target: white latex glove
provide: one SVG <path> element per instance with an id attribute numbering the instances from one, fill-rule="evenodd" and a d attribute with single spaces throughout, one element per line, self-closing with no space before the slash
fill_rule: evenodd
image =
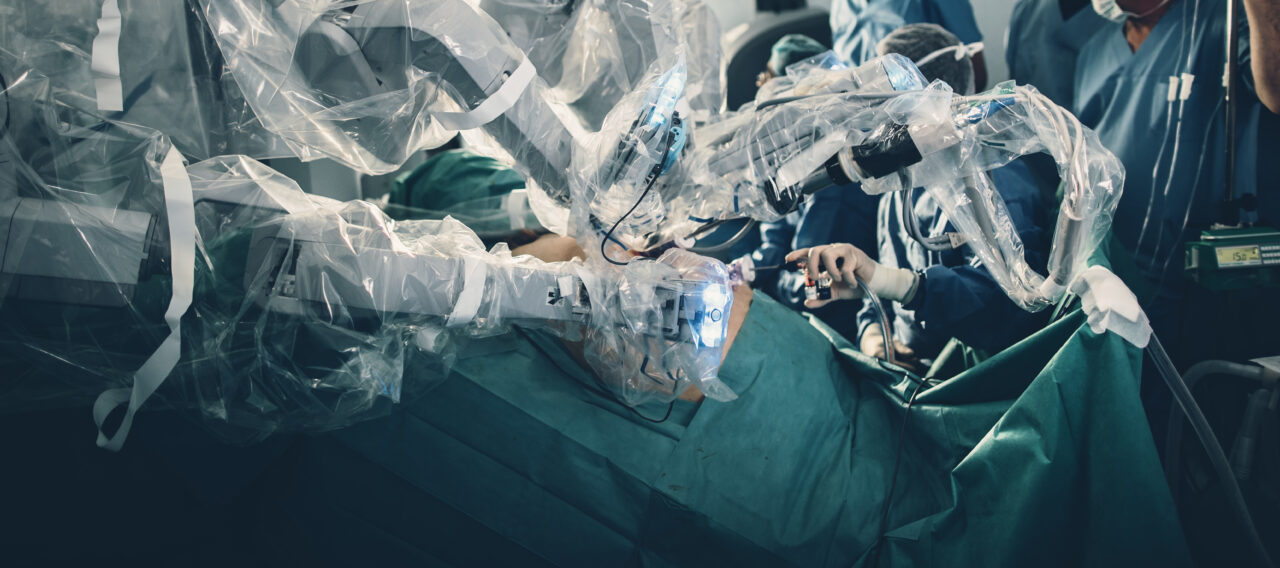
<path id="1" fill-rule="evenodd" d="M 787 255 L 786 262 L 802 261 L 809 278 L 816 281 L 825 272 L 832 280 L 832 298 L 828 300 L 806 300 L 805 307 L 818 308 L 836 300 L 854 299 L 861 298 L 863 294 L 858 285 L 858 280 L 863 282 L 880 298 L 900 302 L 909 302 L 915 291 L 918 276 L 910 270 L 882 266 L 857 247 L 845 242 L 796 250 Z"/>

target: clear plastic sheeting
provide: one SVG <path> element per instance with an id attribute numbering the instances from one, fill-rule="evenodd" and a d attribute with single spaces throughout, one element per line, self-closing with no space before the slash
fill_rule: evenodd
<path id="1" fill-rule="evenodd" d="M 542 328 L 584 343 L 584 353 L 599 377 L 624 401 L 671 400 L 693 384 L 710 396 L 732 398 L 715 377 L 723 350 L 730 302 L 724 266 L 680 251 L 657 261 L 641 261 L 620 270 L 579 262 L 547 263 L 528 256 L 514 256 L 501 244 L 489 252 L 473 231 L 453 218 L 393 222 L 371 203 L 338 203 L 307 197 L 286 179 L 247 158 L 230 157 L 191 166 L 198 218 L 217 294 L 198 297 L 196 310 L 209 325 L 208 356 L 220 359 L 239 352 L 245 360 L 227 363 L 225 369 L 260 370 L 272 389 L 334 390 L 341 394 L 343 407 L 373 410 L 383 400 L 398 400 L 401 389 L 424 388 L 424 384 L 400 384 L 409 359 L 418 359 L 413 377 L 433 376 L 421 371 L 424 363 L 446 367 L 466 340 L 507 332 L 512 325 Z M 204 409 L 234 398 L 221 393 L 236 381 L 223 377 L 198 384 L 217 386 L 219 396 L 200 396 Z M 308 430 L 342 424 L 302 424 Z M 241 328 L 244 349 L 233 345 Z M 283 401 L 307 399 L 291 392 Z M 320 413 L 332 420 L 342 413 Z"/>
<path id="2" fill-rule="evenodd" d="M 724 265 L 672 246 L 724 218 L 779 218 L 816 190 L 857 181 L 869 195 L 925 187 L 1003 289 L 1023 308 L 1037 311 L 1059 300 L 1107 232 L 1124 179 L 1120 163 L 1073 117 L 1030 88 L 1005 85 L 983 95 L 958 97 L 941 81 L 928 86 L 911 60 L 890 54 L 849 69 L 823 57 L 793 66 L 739 113 L 722 113 L 715 22 L 696 0 L 548 3 L 485 2 L 499 21 L 464 0 L 199 0 L 200 6 L 122 3 L 123 118 L 144 126 L 103 118 L 94 100 L 93 28 L 103 5 L 46 3 L 0 23 L 6 117 L 0 149 L 0 195 L 5 253 L 0 269 L 0 357 L 36 363 L 3 382 L 5 405 L 128 388 L 137 370 L 170 336 L 178 316 L 166 317 L 178 253 L 195 255 L 193 299 L 181 318 L 181 358 L 156 395 L 177 407 L 192 407 L 233 437 L 255 439 L 278 430 L 324 430 L 379 415 L 404 396 L 446 376 L 450 363 L 470 341 L 521 326 L 543 328 L 582 345 L 583 357 L 608 389 L 622 402 L 671 401 L 692 386 L 716 400 L 735 396 L 717 377 L 732 299 Z M 443 143 L 458 130 L 508 159 L 525 182 L 525 196 L 484 194 L 424 219 L 394 221 L 370 202 L 343 203 L 305 195 L 292 180 L 245 156 L 219 155 L 178 172 L 192 192 L 192 206 L 165 193 L 178 159 L 164 133 L 192 157 L 234 151 L 239 134 L 280 145 L 303 159 L 329 157 L 366 174 L 393 171 L 414 151 Z M 1064 179 L 1048 274 L 1032 271 L 988 171 L 1037 151 L 1052 154 Z M 551 264 L 484 244 L 479 235 L 533 225 L 530 210 L 540 225 L 577 239 L 585 259 Z M 194 252 L 176 240 L 168 221 L 175 211 L 195 217 Z"/>
<path id="3" fill-rule="evenodd" d="M 515 44 L 526 52 L 557 99 L 571 106 L 590 129 L 598 129 L 604 118 L 623 96 L 635 90 L 649 72 L 653 62 L 678 49 L 684 50 L 687 57 L 688 91 L 685 96 L 693 122 L 707 121 L 725 105 L 720 63 L 720 32 L 718 23 L 710 9 L 700 2 L 681 0 L 632 0 L 573 2 L 538 2 L 526 0 L 483 0 L 479 6 L 500 24 Z"/>
<path id="4" fill-rule="evenodd" d="M 1109 232 L 1113 214 L 1123 187 L 1124 168 L 1117 158 L 1102 146 L 1095 133 L 1082 126 L 1071 114 L 1053 103 L 1033 88 L 1006 83 L 985 94 L 969 97 L 955 97 L 939 82 L 928 90 L 904 95 L 886 104 L 886 111 L 891 120 L 872 132 L 862 144 L 849 149 L 850 161 L 869 194 L 923 186 L 938 200 L 967 245 L 973 248 L 1008 296 L 1025 309 L 1038 310 L 1057 302 Z M 1043 151 L 1054 157 L 1060 171 L 1062 200 L 1055 227 L 1046 278 L 1027 266 L 1021 243 L 987 171 L 1006 164 L 1018 157 Z"/>
<path id="5" fill-rule="evenodd" d="M 774 220 L 790 212 L 803 197 L 803 187 L 813 172 L 818 171 L 838 152 L 860 142 L 865 132 L 888 120 L 880 106 L 897 94 L 926 87 L 925 79 L 908 59 L 891 54 L 850 70 L 840 66 L 798 65 L 788 68 L 786 76 L 767 83 L 772 100 L 758 100 L 722 121 L 703 127 L 689 156 L 692 191 L 685 191 L 672 208 L 689 211 L 682 221 L 687 226 L 690 221 L 746 216 L 762 220 Z M 829 178 L 819 182 L 823 188 L 832 184 Z"/>
<path id="6" fill-rule="evenodd" d="M 1056 303 L 1110 229 L 1112 216 L 1123 186 L 1124 168 L 1100 143 L 1095 134 L 1032 88 L 1004 84 L 985 94 L 967 97 L 957 96 L 940 80 L 926 87 L 916 67 L 903 57 L 889 54 L 851 69 L 811 62 L 764 86 L 769 100 L 761 100 L 698 130 L 698 139 L 685 157 L 692 180 L 666 180 L 687 188 L 668 202 L 668 211 L 689 212 L 685 218 L 670 214 L 664 230 L 670 238 L 686 234 L 700 222 L 745 216 L 767 221 L 788 213 L 806 194 L 851 181 L 861 182 L 863 190 L 871 195 L 923 187 L 941 204 L 965 245 L 971 246 L 1006 293 L 1022 308 L 1035 311 Z M 1051 154 L 1058 163 L 1063 193 L 1046 278 L 1029 267 L 1008 213 L 987 172 L 1020 157 L 1041 152 Z"/>
<path id="7" fill-rule="evenodd" d="M 543 35 L 556 28 L 541 19 L 560 17 L 555 10 L 518 6 L 505 14 L 512 36 L 490 17 L 461 0 L 374 0 L 338 4 L 256 0 L 203 0 L 210 25 L 231 71 L 265 126 L 286 140 L 303 160 L 322 154 L 364 173 L 390 172 L 415 150 L 440 144 L 456 130 L 465 131 L 473 147 L 508 159 L 528 180 L 529 200 L 542 225 L 589 242 L 607 240 L 606 225 L 624 217 L 630 202 L 677 162 L 691 124 L 689 113 L 709 116 L 720 107 L 718 48 L 709 36 L 716 27 L 703 6 L 695 3 L 651 6 L 647 2 L 591 3 L 580 6 L 568 35 Z M 512 38 L 529 41 L 532 59 Z M 549 87 L 543 75 L 555 76 L 556 87 Z"/>
<path id="8" fill-rule="evenodd" d="M 725 342 L 731 299 L 724 265 L 682 251 L 616 268 L 597 262 L 546 263 L 529 256 L 512 256 L 503 244 L 488 252 L 474 232 L 454 219 L 394 222 L 369 202 L 342 203 L 304 194 L 292 180 L 245 156 L 223 156 L 185 168 L 193 193 L 195 268 L 194 298 L 181 320 L 181 360 L 155 395 L 176 408 L 197 408 L 215 429 L 236 440 L 255 440 L 279 430 L 319 431 L 343 426 L 384 413 L 407 392 L 421 391 L 445 376 L 459 346 L 474 338 L 506 332 L 513 325 L 543 328 L 584 344 L 584 355 L 602 381 L 623 401 L 672 400 L 692 385 L 721 400 L 734 395 L 715 378 Z M 48 80 L 24 69 L 4 92 L 10 115 L 4 138 L 5 263 L 0 274 L 0 355 L 21 371 L 3 380 L 5 408 L 29 408 L 33 400 L 60 402 L 91 397 L 106 389 L 129 389 L 134 371 L 158 348 L 167 330 L 163 314 L 170 295 L 168 209 L 160 162 L 168 150 L 167 139 L 152 130 L 102 119 L 51 99 Z M 405 369 L 412 367 L 414 382 L 405 384 Z"/>
<path id="9" fill-rule="evenodd" d="M 130 386 L 133 373 L 166 336 L 163 314 L 172 289 L 167 256 L 157 241 L 167 232 L 160 166 L 170 145 L 159 133 L 128 124 L 106 122 L 76 106 L 54 101 L 51 81 L 26 67 L 7 54 L 0 51 L 0 73 L 7 78 L 0 99 L 4 109 L 0 134 L 0 239 L 4 251 L 0 271 L 0 353 L 6 373 L 0 384 L 0 408 L 15 410 L 67 400 L 89 402 L 105 389 Z"/>
<path id="10" fill-rule="evenodd" d="M 231 77 L 223 74 L 222 61 L 195 0 L 129 0 L 119 2 L 118 37 L 113 41 L 97 41 L 110 35 L 102 31 L 103 0 L 59 0 L 55 2 L 12 2 L 0 8 L 0 48 L 46 75 L 63 102 L 96 113 L 101 108 L 113 118 L 163 131 L 183 154 L 199 159 L 235 152 L 271 157 L 288 155 L 287 149 L 258 122 Z M 102 69 L 115 69 L 104 78 L 117 83 L 120 108 L 107 108 L 99 98 L 97 80 L 104 80 Z"/>
<path id="11" fill-rule="evenodd" d="M 441 93 L 442 76 L 463 66 L 441 41 L 431 41 L 429 32 L 411 27 L 417 22 L 432 32 L 450 26 L 458 37 L 455 46 L 474 62 L 483 62 L 492 48 L 496 57 L 519 60 L 517 53 L 502 51 L 493 32 L 481 26 L 475 29 L 457 18 L 475 14 L 464 2 L 424 2 L 411 14 L 407 1 L 361 3 L 357 15 L 342 9 L 348 5 L 296 0 L 201 0 L 211 29 L 231 75 L 241 87 L 251 108 L 265 127 L 285 140 L 293 154 L 306 161 L 326 156 L 365 174 L 388 173 L 400 165 L 413 150 L 440 145 L 454 134 L 430 118 L 428 107 L 434 104 L 441 110 L 460 110 L 459 105 Z M 355 35 L 386 46 L 367 59 Z M 419 57 L 429 60 L 425 68 L 415 67 L 405 60 Z M 414 50 L 409 35 L 420 36 L 428 44 Z M 380 8 L 394 4 L 398 14 Z M 515 69 L 494 69 L 494 76 Z M 354 19 L 357 23 L 350 30 L 344 26 Z"/>

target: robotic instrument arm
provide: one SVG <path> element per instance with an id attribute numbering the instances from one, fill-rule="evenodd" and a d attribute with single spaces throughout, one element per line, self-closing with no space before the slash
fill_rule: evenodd
<path id="1" fill-rule="evenodd" d="M 527 56 L 488 15 L 459 0 L 434 0 L 419 2 L 373 2 L 359 5 L 342 24 L 327 18 L 316 19 L 300 38 L 293 60 L 309 87 L 337 98 L 335 104 L 363 100 L 391 90 L 399 90 L 429 74 L 438 75 L 438 87 L 465 110 L 458 112 L 433 112 L 431 117 L 453 130 L 481 129 L 515 157 L 516 167 L 561 206 L 570 207 L 575 152 L 595 142 L 574 111 L 560 101 L 539 77 Z M 604 183 L 611 184 L 645 156 L 654 156 L 640 169 L 640 179 L 658 175 L 673 162 L 683 142 L 682 120 L 674 106 L 683 89 L 683 78 L 663 77 L 648 90 L 630 130 L 618 138 L 616 155 L 604 164 Z"/>
<path id="2" fill-rule="evenodd" d="M 746 112 L 699 130 L 701 144 L 693 150 L 693 198 L 678 205 L 694 217 L 709 219 L 749 216 L 762 220 L 788 214 L 808 193 L 857 180 L 872 195 L 922 186 L 932 194 L 958 229 L 960 240 L 972 247 L 1008 296 L 1025 309 L 1035 311 L 1059 301 L 1108 230 L 1123 183 L 1123 166 L 1071 115 L 1029 87 L 1006 86 L 992 93 L 962 98 L 936 86 L 927 88 L 913 64 L 896 56 L 884 56 L 853 70 L 829 69 L 811 72 L 772 100 L 760 102 Z M 1057 160 L 1064 190 L 1053 239 L 1047 278 L 1028 267 L 1017 232 L 988 172 L 1019 157 L 1038 152 L 1047 152 Z"/>
<path id="3" fill-rule="evenodd" d="M 354 102 L 434 76 L 432 97 L 446 93 L 463 111 L 434 111 L 431 117 L 455 129 L 480 128 L 514 156 L 517 168 L 564 208 L 590 211 L 587 226 L 569 227 L 578 237 L 624 219 L 644 200 L 648 221 L 614 227 L 622 241 L 660 243 L 690 234 L 708 220 L 737 217 L 776 218 L 792 210 L 804 195 L 839 182 L 860 181 L 870 194 L 922 186 L 933 192 L 1007 292 L 1026 309 L 1039 309 L 1060 295 L 1093 246 L 1120 190 L 1120 166 L 1075 119 L 1030 89 L 1019 88 L 990 97 L 958 97 L 926 86 L 916 66 L 901 56 L 883 56 L 854 69 L 825 69 L 799 79 L 748 110 L 700 127 L 686 149 L 685 125 L 675 106 L 683 95 L 685 76 L 677 64 L 616 105 L 601 132 L 591 134 L 534 73 L 527 57 L 495 21 L 460 0 L 362 3 L 346 18 L 320 18 L 311 24 L 294 55 L 296 67 L 316 91 Z M 1026 266 L 1016 234 L 985 172 L 1023 154 L 1046 150 L 1057 159 L 1069 190 L 1059 218 L 1048 283 Z M 654 186 L 660 199 L 643 199 Z M 909 109 L 912 101 L 935 112 Z M 609 127 L 620 132 L 605 141 Z"/>
<path id="4" fill-rule="evenodd" d="M 276 218 L 254 230 L 250 243 L 245 288 L 258 295 L 256 301 L 275 311 L 325 319 L 328 305 L 338 302 L 356 316 L 382 319 L 443 321 L 446 327 L 464 326 L 478 316 L 513 323 L 556 323 L 589 324 L 593 313 L 621 313 L 616 303 L 621 279 L 603 276 L 600 287 L 589 287 L 571 264 L 521 263 L 505 262 L 479 255 L 456 257 L 414 253 L 395 247 L 379 230 L 353 223 L 338 227 L 328 218 L 285 216 Z M 731 297 L 727 283 L 672 278 L 652 283 L 655 304 L 648 311 L 656 321 L 630 322 L 618 315 L 619 334 L 627 327 L 656 338 L 692 345 L 696 349 L 720 349 L 726 336 Z M 367 233 L 352 239 L 352 232 Z M 356 249 L 352 242 L 367 243 Z"/>
<path id="5" fill-rule="evenodd" d="M 845 174 L 862 181 L 865 189 L 876 193 L 922 187 L 932 194 L 1007 294 L 1025 310 L 1040 310 L 1057 302 L 1106 234 L 1123 185 L 1123 165 L 1073 116 L 1030 87 L 1008 87 L 993 94 L 953 98 L 912 114 L 906 122 L 884 121 L 860 143 L 841 151 L 837 158 Z M 988 172 L 1023 155 L 1045 151 L 1057 160 L 1064 194 L 1057 217 L 1046 278 L 1030 268 L 1024 258 L 1022 244 Z"/>
<path id="6" fill-rule="evenodd" d="M 485 255 L 451 256 L 418 253 L 399 246 L 380 223 L 361 223 L 359 216 L 348 216 L 340 223 L 333 215 L 289 214 L 283 209 L 263 209 L 264 196 L 253 194 L 234 195 L 224 191 L 214 197 L 197 199 L 196 207 L 259 208 L 268 219 L 252 230 L 245 269 L 245 290 L 264 308 L 301 317 L 333 319 L 329 306 L 342 305 L 357 319 L 441 321 L 449 327 L 463 326 L 476 318 L 484 301 L 484 317 L 508 322 L 589 324 L 593 312 L 619 314 L 616 291 L 621 282 L 617 273 L 601 276 L 591 291 L 571 264 L 503 262 Z M 4 259 L 0 276 L 6 301 L 21 300 L 111 308 L 129 306 L 139 282 L 167 273 L 168 246 L 158 218 L 145 212 L 107 209 L 52 200 L 18 197 L 4 201 L 5 215 L 0 220 Z M 731 296 L 725 282 L 671 278 L 652 283 L 656 304 L 649 311 L 657 321 L 629 322 L 619 315 L 617 323 L 667 341 L 688 343 L 696 349 L 719 349 L 725 340 Z"/>

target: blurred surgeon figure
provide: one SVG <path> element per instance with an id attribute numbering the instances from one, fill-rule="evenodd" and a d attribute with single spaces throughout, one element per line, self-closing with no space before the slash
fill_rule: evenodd
<path id="1" fill-rule="evenodd" d="M 1014 6 L 1005 39 L 1006 45 L 1005 55 L 1011 77 L 1018 85 L 1031 85 L 1061 107 L 1072 109 L 1076 60 L 1082 47 L 1106 21 L 1091 8 L 1089 0 L 1018 0 Z M 1023 158 L 1040 184 L 1046 187 L 1056 187 L 1059 179 L 1056 161 L 1047 154 L 1037 154 Z"/>
<path id="2" fill-rule="evenodd" d="M 876 46 L 890 33 L 906 24 L 923 23 L 937 24 L 954 34 L 966 44 L 981 42 L 982 37 L 969 0 L 832 0 L 830 15 L 834 53 L 848 64 L 858 65 L 876 56 Z M 986 88 L 987 72 L 983 56 L 979 53 L 971 59 L 976 87 L 979 92 Z"/>
<path id="3" fill-rule="evenodd" d="M 1019 85 L 1032 85 L 1060 106 L 1071 109 L 1076 59 L 1082 47 L 1106 21 L 1091 8 L 1089 0 L 1018 0 L 1013 8 L 1006 39 L 1005 57 L 1013 80 Z"/>
<path id="4" fill-rule="evenodd" d="M 1126 169 L 1125 185 L 1113 223 L 1114 235 L 1135 266 L 1125 278 L 1141 299 L 1157 334 L 1182 366 L 1207 358 L 1236 358 L 1275 354 L 1280 348 L 1274 322 L 1225 321 L 1224 317 L 1243 309 L 1243 315 L 1275 312 L 1277 293 L 1261 294 L 1234 308 L 1221 302 L 1230 295 L 1197 289 L 1184 274 L 1184 244 L 1212 225 L 1222 221 L 1226 163 L 1224 62 L 1226 58 L 1226 0 L 1093 0 L 1093 10 L 1106 20 L 1083 46 L 1076 63 L 1072 109 L 1084 124 L 1095 129 L 1104 145 L 1120 158 Z M 1242 211 L 1239 220 L 1276 226 L 1275 212 L 1264 207 L 1275 200 L 1277 156 L 1259 156 L 1258 148 L 1275 147 L 1276 130 L 1258 128 L 1263 114 L 1280 109 L 1280 3 L 1273 0 L 1242 0 L 1247 21 L 1241 19 L 1241 42 L 1231 48 L 1240 54 L 1236 195 L 1253 195 L 1265 206 L 1256 211 Z"/>
<path id="5" fill-rule="evenodd" d="M 758 75 L 756 86 L 761 87 L 772 78 L 784 75 L 786 68 L 790 65 L 827 52 L 828 48 L 817 41 L 802 34 L 790 34 L 782 37 L 772 46 L 770 56 L 765 69 Z"/>
<path id="6" fill-rule="evenodd" d="M 1039 329 L 1046 315 L 1026 312 L 1009 299 L 969 246 L 941 244 L 944 234 L 956 232 L 941 207 L 923 188 L 881 195 L 877 217 L 878 261 L 864 249 L 846 242 L 796 250 L 787 256 L 787 261 L 802 261 L 811 279 L 824 271 L 833 276 L 833 298 L 861 298 L 855 280 L 893 282 L 899 293 L 883 306 L 890 320 L 896 360 L 923 373 L 952 337 L 972 348 L 990 353 L 1003 349 Z M 953 34 L 934 24 L 911 24 L 892 33 L 878 45 L 878 54 L 899 53 L 918 62 L 926 79 L 945 81 L 958 94 L 973 94 L 972 66 L 968 47 Z M 1043 272 L 1048 250 L 1042 195 L 1025 164 L 1016 161 L 990 172 L 995 189 L 1002 196 L 1032 268 Z M 861 307 L 856 320 L 858 346 L 866 354 L 884 359 L 889 345 L 873 305 L 868 301 L 845 302 Z M 907 227 L 914 222 L 931 247 L 913 239 Z M 814 308 L 825 306 L 834 300 L 808 300 L 805 305 Z"/>

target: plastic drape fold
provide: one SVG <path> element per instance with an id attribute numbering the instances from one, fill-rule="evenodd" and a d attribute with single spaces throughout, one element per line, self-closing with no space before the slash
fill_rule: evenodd
<path id="1" fill-rule="evenodd" d="M 196 0 L 130 0 L 119 3 L 118 36 L 114 42 L 100 41 L 103 0 L 69 0 L 53 2 L 20 2 L 8 7 L 0 23 L 0 46 L 50 78 L 51 87 L 64 92 L 58 99 L 92 113 L 101 111 L 118 120 L 142 125 L 164 132 L 184 155 L 199 159 L 230 153 L 244 153 L 262 157 L 289 155 L 278 139 L 264 129 L 246 104 L 238 85 L 223 69 L 223 61 Z M 102 75 L 99 69 L 114 67 L 121 108 L 100 106 L 97 82 Z"/>

